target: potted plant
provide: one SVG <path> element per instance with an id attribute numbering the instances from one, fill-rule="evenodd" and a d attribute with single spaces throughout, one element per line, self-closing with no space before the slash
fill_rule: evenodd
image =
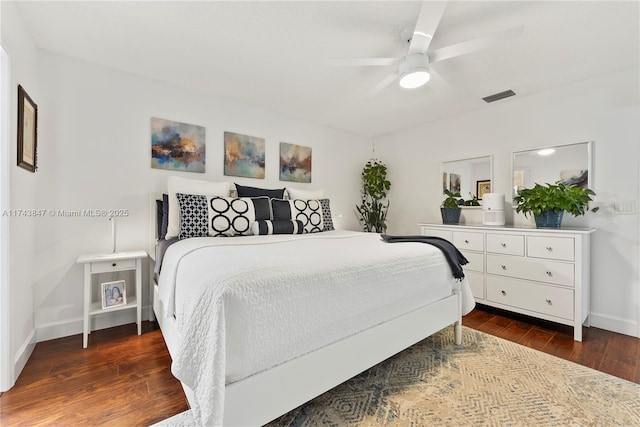
<path id="1" fill-rule="evenodd" d="M 443 224 L 458 224 L 459 222 L 461 212 L 461 208 L 459 203 L 460 195 L 458 192 L 454 193 L 450 191 L 445 189 L 444 193 L 447 197 L 443 201 L 441 205 L 441 213 Z"/>
<path id="2" fill-rule="evenodd" d="M 471 199 L 463 201 L 463 206 L 465 206 L 470 207 L 468 206 L 476 207 L 481 206 L 478 199 L 476 195 L 472 195 L 470 192 L 469 194 L 471 197 Z"/>
<path id="3" fill-rule="evenodd" d="M 360 221 L 364 231 L 369 232 L 374 231 L 380 233 L 386 232 L 387 226 L 386 221 L 389 205 L 389 201 L 384 202 L 391 185 L 390 181 L 386 179 L 387 173 L 387 168 L 385 164 L 378 160 L 370 160 L 365 166 L 361 174 L 362 181 L 361 194 L 362 196 L 361 205 L 356 207 L 358 212 Z"/>
<path id="4" fill-rule="evenodd" d="M 575 185 L 568 185 L 558 182 L 555 184 L 549 184 L 541 185 L 536 183 L 534 187 L 520 190 L 514 200 L 516 204 L 516 211 L 525 215 L 532 214 L 535 220 L 537 228 L 559 228 L 565 211 L 574 216 L 584 215 L 588 209 L 588 204 L 592 200 L 591 196 L 596 195 L 593 191 L 587 188 L 582 188 Z M 590 209 L 595 213 L 599 208 Z"/>

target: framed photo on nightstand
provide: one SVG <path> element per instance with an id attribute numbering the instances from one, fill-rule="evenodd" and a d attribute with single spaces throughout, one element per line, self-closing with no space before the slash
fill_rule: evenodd
<path id="1" fill-rule="evenodd" d="M 126 305 L 126 291 L 125 280 L 120 280 L 109 282 L 101 283 L 102 303 L 102 309 L 106 309 L 124 305 Z"/>

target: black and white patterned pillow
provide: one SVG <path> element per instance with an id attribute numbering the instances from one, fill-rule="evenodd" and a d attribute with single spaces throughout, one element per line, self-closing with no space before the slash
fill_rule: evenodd
<path id="1" fill-rule="evenodd" d="M 319 200 L 303 200 L 299 199 L 293 200 L 285 200 L 271 199 L 274 220 L 297 220 L 302 222 L 304 229 L 304 233 L 324 232 L 323 212 L 321 204 Z"/>
<path id="2" fill-rule="evenodd" d="M 196 195 L 177 193 L 176 196 L 179 202 L 180 224 L 179 239 L 183 239 L 193 237 L 204 237 L 209 235 L 209 226 L 207 200 L 207 196 L 201 195 Z"/>
<path id="3" fill-rule="evenodd" d="M 267 220 L 265 221 L 256 221 L 253 225 L 253 235 L 289 234 L 302 234 L 304 230 L 304 227 L 301 221 L 289 220 Z"/>
<path id="4" fill-rule="evenodd" d="M 330 199 L 321 199 L 319 200 L 322 210 L 322 214 L 324 227 L 323 231 L 330 231 L 335 230 L 333 222 L 332 217 L 330 206 Z"/>
<path id="5" fill-rule="evenodd" d="M 210 230 L 210 235 L 215 236 L 224 236 L 251 235 L 253 223 L 258 220 L 269 220 L 271 216 L 269 197 L 247 198 L 234 198 L 215 196 L 208 199 L 208 206 Z"/>
<path id="6" fill-rule="evenodd" d="M 267 220 L 271 218 L 271 211 L 268 197 L 248 198 L 235 198 L 216 196 L 209 196 L 177 194 L 180 207 L 180 239 L 191 237 L 214 236 L 224 236 L 251 235 L 253 223 L 257 220 Z"/>

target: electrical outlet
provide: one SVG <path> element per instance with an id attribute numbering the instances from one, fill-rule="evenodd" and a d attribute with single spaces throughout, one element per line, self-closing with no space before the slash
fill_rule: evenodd
<path id="1" fill-rule="evenodd" d="M 636 214 L 636 201 L 615 201 L 614 204 L 614 212 L 617 214 L 632 214 L 630 215 Z"/>

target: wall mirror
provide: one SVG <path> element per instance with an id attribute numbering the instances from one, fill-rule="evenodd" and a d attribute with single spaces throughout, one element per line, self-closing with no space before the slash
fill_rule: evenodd
<path id="1" fill-rule="evenodd" d="M 492 156 L 486 156 L 469 158 L 447 161 L 441 163 L 442 188 L 441 193 L 446 189 L 454 192 L 459 192 L 464 201 L 471 200 L 476 195 L 481 205 L 483 194 L 491 192 L 493 177 L 493 171 Z"/>
<path id="2" fill-rule="evenodd" d="M 552 184 L 559 181 L 569 184 L 574 184 L 584 187 L 592 188 L 593 171 L 592 154 L 592 141 L 514 152 L 512 161 L 513 191 L 512 197 L 516 195 L 520 189 L 533 187 L 537 183 L 543 185 L 547 183 Z"/>

